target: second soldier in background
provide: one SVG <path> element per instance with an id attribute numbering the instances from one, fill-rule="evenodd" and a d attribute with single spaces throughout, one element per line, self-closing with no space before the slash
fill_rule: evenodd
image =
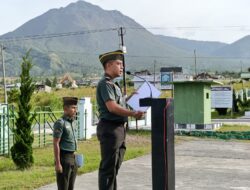
<path id="1" fill-rule="evenodd" d="M 58 190 L 73 190 L 76 177 L 77 173 L 77 167 L 75 159 L 75 154 L 74 154 L 77 149 L 77 142 L 75 120 L 76 115 L 77 111 L 77 107 L 78 99 L 75 97 L 63 97 L 63 103 L 64 115 L 60 119 L 56 121 L 54 125 L 53 136 L 54 151 L 55 163 L 55 167 L 57 182 Z"/>

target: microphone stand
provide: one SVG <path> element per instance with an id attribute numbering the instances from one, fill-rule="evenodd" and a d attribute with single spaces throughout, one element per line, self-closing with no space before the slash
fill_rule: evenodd
<path id="1" fill-rule="evenodd" d="M 126 71 L 126 74 L 131 75 L 138 78 L 143 80 L 145 83 L 146 81 L 146 83 L 148 86 L 150 90 L 150 98 L 152 98 L 152 90 L 150 85 L 148 81 L 145 79 L 137 75 L 133 74 L 129 71 Z"/>

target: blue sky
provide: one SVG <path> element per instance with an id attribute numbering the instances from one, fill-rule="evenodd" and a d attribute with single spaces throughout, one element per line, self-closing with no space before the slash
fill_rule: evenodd
<path id="1" fill-rule="evenodd" d="M 249 9 L 250 5 L 250 0 L 165 0 L 87 0 L 86 1 L 99 6 L 104 9 L 109 10 L 117 10 L 130 17 L 154 33 L 190 39 L 208 41 L 218 41 L 230 43 L 250 34 L 250 13 Z M 6 33 L 15 29 L 31 19 L 42 14 L 50 9 L 55 8 L 64 7 L 72 2 L 76 2 L 76 0 L 9 0 L 0 2 L 0 13 L 1 21 L 0 34 Z"/>

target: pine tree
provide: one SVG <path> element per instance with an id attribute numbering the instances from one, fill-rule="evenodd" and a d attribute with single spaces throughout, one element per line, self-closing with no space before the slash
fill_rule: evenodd
<path id="1" fill-rule="evenodd" d="M 33 156 L 32 144 L 34 140 L 32 129 L 32 123 L 35 117 L 35 115 L 32 116 L 30 112 L 31 110 L 31 106 L 30 101 L 33 93 L 35 89 L 35 85 L 30 75 L 30 71 L 32 67 L 32 61 L 29 55 L 29 51 L 22 59 L 21 69 L 21 73 L 20 77 L 21 81 L 20 93 L 18 103 L 18 116 L 16 122 L 16 126 L 13 130 L 14 138 L 14 144 L 11 149 L 11 155 L 14 162 L 19 169 L 26 169 L 31 167 L 34 161 Z"/>
<path id="2" fill-rule="evenodd" d="M 52 87 L 56 87 L 57 83 L 57 77 L 55 76 L 52 83 Z"/>
<path id="3" fill-rule="evenodd" d="M 52 81 L 48 78 L 46 78 L 45 82 L 45 86 L 46 85 L 50 87 L 52 87 Z"/>

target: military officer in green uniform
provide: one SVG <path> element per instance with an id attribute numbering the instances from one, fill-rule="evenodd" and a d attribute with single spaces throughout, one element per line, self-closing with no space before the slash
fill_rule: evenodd
<path id="1" fill-rule="evenodd" d="M 143 116 L 143 112 L 137 111 L 133 111 L 126 109 L 125 105 L 119 85 L 112 80 L 120 76 L 123 74 L 123 59 L 124 53 L 120 50 L 111 52 L 105 53 L 99 56 L 99 59 L 103 66 L 104 70 L 104 75 L 97 85 L 96 96 L 99 114 L 99 122 L 97 128 L 97 137 L 100 142 L 101 154 L 101 160 L 99 168 L 99 181 L 98 179 L 99 186 L 99 190 L 116 190 L 117 188 L 116 176 L 123 160 L 126 148 L 125 143 L 125 139 L 126 133 L 125 126 L 129 115 L 138 119 Z"/>
<path id="2" fill-rule="evenodd" d="M 55 122 L 53 132 L 54 155 L 55 159 L 55 167 L 57 182 L 58 190 L 74 190 L 74 184 L 77 173 L 77 169 L 74 152 L 75 152 L 77 148 L 76 129 L 74 120 L 75 120 L 77 109 L 77 105 L 78 99 L 75 97 L 63 97 L 63 103 L 64 115 L 60 119 Z"/>

